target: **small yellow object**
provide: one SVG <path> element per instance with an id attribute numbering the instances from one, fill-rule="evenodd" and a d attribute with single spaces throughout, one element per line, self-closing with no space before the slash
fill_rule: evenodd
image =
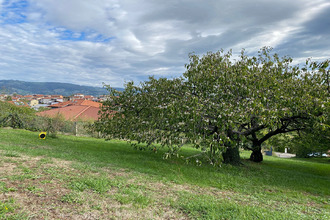
<path id="1" fill-rule="evenodd" d="M 9 210 L 8 209 L 5 205 L 5 210 Z"/>
<path id="2" fill-rule="evenodd" d="M 45 139 L 46 137 L 47 132 L 41 132 L 39 135 L 39 139 Z"/>

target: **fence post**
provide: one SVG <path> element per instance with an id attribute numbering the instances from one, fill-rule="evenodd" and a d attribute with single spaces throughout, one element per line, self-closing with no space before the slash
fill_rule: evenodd
<path id="1" fill-rule="evenodd" d="M 78 134 L 78 126 L 76 120 L 74 123 L 74 135 L 77 136 Z"/>

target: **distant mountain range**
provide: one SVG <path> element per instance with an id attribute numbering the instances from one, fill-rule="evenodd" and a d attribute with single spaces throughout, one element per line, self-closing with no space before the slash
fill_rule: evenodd
<path id="1" fill-rule="evenodd" d="M 108 94 L 108 92 L 105 88 L 88 86 L 82 86 L 68 83 L 48 82 L 27 82 L 15 80 L 0 80 L 0 94 L 12 94 L 14 93 L 22 95 L 33 94 L 54 95 L 58 95 L 69 96 L 74 94 L 79 93 L 86 95 L 91 95 L 96 96 Z M 123 88 L 114 88 L 122 92 Z"/>

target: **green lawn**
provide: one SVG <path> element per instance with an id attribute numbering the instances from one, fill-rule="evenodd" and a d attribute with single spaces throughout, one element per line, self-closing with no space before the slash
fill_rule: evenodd
<path id="1" fill-rule="evenodd" d="M 263 163 L 257 164 L 248 161 L 249 152 L 242 152 L 244 166 L 238 167 L 227 165 L 217 168 L 204 164 L 200 166 L 188 164 L 181 158 L 162 159 L 165 149 L 154 153 L 150 151 L 137 151 L 123 141 L 105 141 L 101 139 L 60 135 L 56 138 L 39 139 L 36 132 L 0 129 L 0 219 L 55 219 L 83 218 L 102 219 L 224 219 L 330 219 L 330 164 L 329 159 L 318 160 L 308 159 L 287 159 L 272 157 L 265 157 Z M 187 147 L 182 150 L 181 155 L 186 156 L 194 154 L 198 151 Z"/>

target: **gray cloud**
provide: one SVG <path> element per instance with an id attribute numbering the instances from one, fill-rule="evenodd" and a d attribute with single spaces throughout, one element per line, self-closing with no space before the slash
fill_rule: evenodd
<path id="1" fill-rule="evenodd" d="M 277 50 L 285 54 L 302 59 L 304 58 L 311 57 L 315 59 L 324 59 L 329 58 L 330 50 L 330 43 L 326 43 L 330 41 L 330 18 L 329 14 L 330 8 L 330 3 L 329 3 L 316 12 L 313 18 L 302 23 L 300 29 L 292 35 L 284 42 L 278 45 Z"/>
<path id="2" fill-rule="evenodd" d="M 17 79 L 31 81 L 49 81 L 68 82 L 86 85 L 101 86 L 102 82 L 116 86 L 122 86 L 125 81 L 143 81 L 150 75 L 174 77 L 182 74 L 190 52 L 201 54 L 222 49 L 238 52 L 244 47 L 249 54 L 255 54 L 257 50 L 264 46 L 273 46 L 274 50 L 282 55 L 292 55 L 294 59 L 301 60 L 311 57 L 318 59 L 329 58 L 330 50 L 329 42 L 330 38 L 328 13 L 330 4 L 327 0 L 308 1 L 304 0 L 267 0 L 254 0 L 250 1 L 236 0 L 205 0 L 159 1 L 145 0 L 141 1 L 125 0 L 29 0 L 27 7 L 8 7 L 17 4 L 21 0 L 0 1 L 0 54 L 0 79 Z"/>

